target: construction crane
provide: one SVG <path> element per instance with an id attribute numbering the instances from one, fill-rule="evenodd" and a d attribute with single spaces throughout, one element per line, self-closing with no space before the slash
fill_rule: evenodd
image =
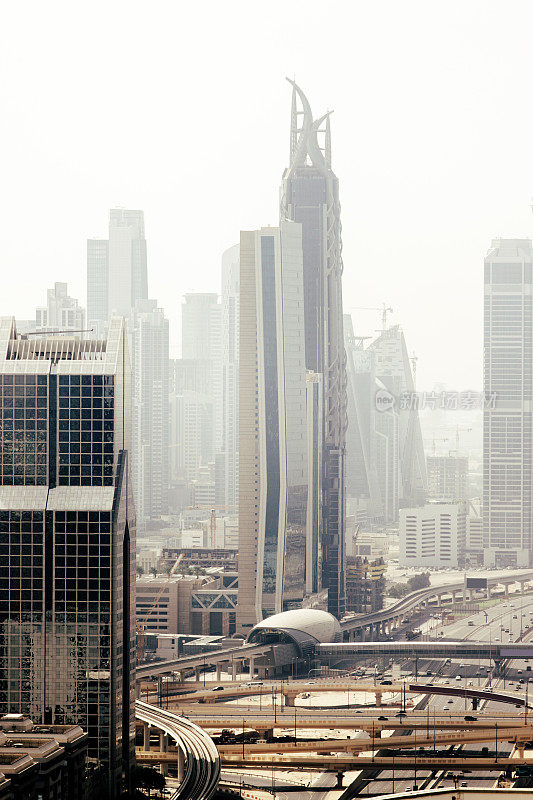
<path id="1" fill-rule="evenodd" d="M 360 310 L 381 311 L 382 317 L 382 322 L 381 333 L 386 332 L 387 314 L 389 313 L 393 313 L 392 307 L 387 307 L 386 303 L 383 303 L 381 307 L 350 307 L 354 310 Z"/>
<path id="2" fill-rule="evenodd" d="M 455 437 L 456 443 L 456 455 L 460 454 L 459 453 L 459 443 L 460 433 L 467 433 L 472 432 L 473 429 L 470 427 L 466 427 L 460 428 L 458 424 L 456 427 Z"/>
<path id="3" fill-rule="evenodd" d="M 410 359 L 412 367 L 413 384 L 415 389 L 416 389 L 416 381 L 417 365 L 418 357 L 414 352 Z"/>
<path id="4" fill-rule="evenodd" d="M 353 538 L 354 558 L 357 554 L 357 547 L 356 549 L 357 541 L 360 529 L 360 524 L 357 524 L 355 531 L 352 538 Z"/>
<path id="5" fill-rule="evenodd" d="M 188 506 L 188 510 L 210 510 L 210 547 L 214 549 L 216 538 L 216 511 L 225 511 L 234 510 L 238 507 L 234 505 L 220 505 L 216 506 L 199 504 L 194 506 Z"/>
<path id="6" fill-rule="evenodd" d="M 79 329 L 71 330 L 73 329 L 55 330 L 45 330 L 47 329 L 31 331 L 21 334 L 20 335 L 20 339 L 25 339 L 29 336 L 38 335 L 51 336 L 61 334 L 72 334 L 89 332 L 93 333 L 94 328 L 89 329 Z"/>
<path id="7" fill-rule="evenodd" d="M 146 643 L 146 635 L 145 631 L 148 620 L 156 608 L 160 598 L 170 583 L 185 554 L 181 553 L 168 573 L 168 577 L 161 587 L 148 611 L 144 617 L 136 619 L 137 649 L 137 660 L 139 664 L 143 662 Z"/>
<path id="8" fill-rule="evenodd" d="M 432 442 L 432 453 L 434 457 L 436 454 L 436 442 L 438 441 L 443 442 L 447 442 L 450 440 L 446 437 L 438 438 L 437 437 L 433 437 Z"/>

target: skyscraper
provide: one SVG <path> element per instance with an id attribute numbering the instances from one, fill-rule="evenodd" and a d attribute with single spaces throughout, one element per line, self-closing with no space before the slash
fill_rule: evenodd
<path id="1" fill-rule="evenodd" d="M 427 495 L 427 472 L 418 407 L 415 397 L 415 383 L 403 331 L 397 324 L 384 330 L 367 348 L 373 355 L 376 379 L 381 389 L 389 393 L 395 401 L 390 410 L 375 415 L 377 430 L 382 434 L 380 447 L 377 454 L 380 480 L 385 481 L 385 474 L 389 473 L 389 488 L 382 483 L 382 494 L 388 519 L 398 520 L 398 508 L 415 506 L 424 503 Z"/>
<path id="2" fill-rule="evenodd" d="M 382 330 L 379 336 L 365 348 L 361 339 L 354 335 L 351 317 L 346 314 L 345 321 L 348 384 L 347 481 L 347 496 L 358 523 L 397 523 L 399 509 L 424 503 L 427 495 L 426 464 L 413 376 L 403 333 L 398 325 Z M 391 401 L 382 405 L 376 401 L 382 396 Z"/>
<path id="3" fill-rule="evenodd" d="M 224 505 L 231 509 L 237 508 L 238 499 L 238 415 L 239 367 L 239 244 L 224 251 L 222 258 L 222 289 L 221 296 L 222 318 L 222 443 L 223 474 L 222 479 L 224 485 L 222 495 Z"/>
<path id="4" fill-rule="evenodd" d="M 213 409 L 213 461 L 216 453 L 222 450 L 222 347 L 221 324 L 221 307 L 216 293 L 190 293 L 185 295 L 182 307 L 182 359 L 193 360 L 197 363 L 197 369 L 205 375 L 207 383 L 206 392 L 212 399 Z"/>
<path id="5" fill-rule="evenodd" d="M 47 305 L 36 309 L 35 329 L 45 332 L 62 331 L 70 330 L 79 332 L 86 328 L 85 315 L 85 310 L 79 306 L 77 300 L 69 296 L 66 283 L 56 282 L 53 288 L 47 291 Z"/>
<path id="6" fill-rule="evenodd" d="M 137 510 L 137 523 L 139 530 L 148 522 L 156 519 L 168 511 L 169 471 L 168 465 L 169 417 L 168 388 L 168 323 L 162 310 L 157 308 L 157 301 L 148 299 L 147 280 L 147 251 L 144 226 L 144 215 L 141 210 L 111 209 L 109 213 L 109 239 L 87 240 L 87 289 L 89 326 L 95 330 L 98 337 L 106 334 L 109 316 L 117 313 L 125 317 L 129 348 L 132 355 L 134 410 L 132 424 L 133 446 L 131 454 L 133 485 Z"/>
<path id="7" fill-rule="evenodd" d="M 137 300 L 134 312 L 132 336 L 133 398 L 133 480 L 136 489 L 136 505 L 137 517 L 141 525 L 156 520 L 168 512 L 169 472 L 169 325 L 162 309 L 158 308 L 156 300 Z"/>
<path id="8" fill-rule="evenodd" d="M 40 723 L 77 723 L 89 732 L 89 759 L 100 767 L 104 788 L 112 799 L 119 796 L 122 772 L 128 784 L 134 761 L 134 734 L 135 624 L 134 620 L 135 512 L 129 481 L 130 424 L 130 372 L 124 319 L 111 318 L 107 342 L 70 336 L 18 337 L 13 318 L 0 319 L 0 429 L 0 713 L 23 713 Z"/>
<path id="9" fill-rule="evenodd" d="M 533 282 L 532 278 L 533 248 L 530 239 L 498 239 L 493 241 L 484 265 L 484 388 L 485 396 L 483 450 L 483 519 L 485 563 L 490 566 L 527 566 L 531 564 L 532 534 L 532 405 L 533 333 L 532 300 Z"/>
<path id="10" fill-rule="evenodd" d="M 306 591 L 307 488 L 308 473 L 306 386 L 303 313 L 302 242 L 301 225 L 284 220 L 279 227 L 241 233 L 240 262 L 240 316 L 241 320 L 239 410 L 239 625 L 245 631 L 265 616 L 301 605 Z"/>
<path id="11" fill-rule="evenodd" d="M 148 299 L 147 276 L 147 253 L 144 229 L 144 215 L 141 210 L 111 209 L 109 217 L 109 240 L 96 239 L 87 241 L 87 314 L 89 323 L 98 323 L 106 327 L 110 314 L 119 314 L 129 318 L 137 301 Z"/>
<path id="12" fill-rule="evenodd" d="M 341 231 L 338 180 L 331 168 L 331 148 L 329 113 L 314 121 L 308 100 L 296 84 L 291 81 L 293 87 L 289 166 L 284 172 L 281 189 L 281 220 L 289 219 L 302 224 L 306 369 L 322 375 L 323 386 L 322 473 L 321 477 L 322 495 L 320 540 L 322 545 L 322 584 L 328 591 L 328 610 L 336 616 L 342 617 L 345 605 L 345 446 L 347 417 L 345 350 L 343 337 Z M 323 145 L 319 144 L 319 134 L 323 136 Z"/>

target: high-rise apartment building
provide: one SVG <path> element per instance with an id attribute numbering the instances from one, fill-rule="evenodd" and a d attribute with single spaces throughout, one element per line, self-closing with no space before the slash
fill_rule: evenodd
<path id="1" fill-rule="evenodd" d="M 185 295 L 182 307 L 182 359 L 195 361 L 199 371 L 206 376 L 206 394 L 212 397 L 213 409 L 213 456 L 222 449 L 222 333 L 221 327 L 222 319 L 222 309 L 216 293 L 190 293 Z"/>
<path id="2" fill-rule="evenodd" d="M 162 309 L 158 308 L 156 300 L 138 300 L 135 307 L 132 330 L 132 361 L 134 381 L 133 390 L 133 481 L 136 490 L 136 510 L 139 523 L 144 524 L 158 519 L 168 512 L 169 470 L 169 325 Z"/>
<path id="3" fill-rule="evenodd" d="M 47 305 L 36 308 L 35 330 L 45 332 L 64 331 L 68 330 L 82 332 L 86 327 L 85 310 L 79 306 L 77 300 L 69 296 L 66 283 L 56 282 L 53 288 L 47 291 Z"/>
<path id="4" fill-rule="evenodd" d="M 306 384 L 303 306 L 302 226 L 285 220 L 279 227 L 241 233 L 240 260 L 240 314 L 239 459 L 239 578 L 238 623 L 245 632 L 265 616 L 301 605 L 306 591 L 307 488 L 308 474 Z"/>
<path id="5" fill-rule="evenodd" d="M 135 510 L 129 480 L 129 455 L 131 448 L 131 379 L 124 319 L 111 318 L 107 342 L 52 334 L 28 338 L 18 336 L 13 318 L 0 320 L 0 653 L 0 713 L 22 713 L 43 724 L 80 724 L 89 734 L 89 758 L 100 767 L 104 794 L 118 798 L 124 773 L 128 789 L 134 761 L 135 635 L 134 583 L 135 567 Z"/>
<path id="6" fill-rule="evenodd" d="M 467 500 L 469 495 L 468 490 L 468 457 L 451 455 L 445 456 L 434 456 L 427 456 L 428 495 L 431 499 Z"/>
<path id="7" fill-rule="evenodd" d="M 305 357 L 307 370 L 322 375 L 323 400 L 322 459 L 322 494 L 320 539 L 322 551 L 322 585 L 328 592 L 328 611 L 340 618 L 345 611 L 345 447 L 347 416 L 345 353 L 343 336 L 341 232 L 338 180 L 331 168 L 331 144 L 328 114 L 314 121 L 308 100 L 298 86 L 291 81 L 293 88 L 289 166 L 284 172 L 281 189 L 280 218 L 292 220 L 302 225 L 305 338 Z M 323 130 L 324 138 L 321 146 L 319 134 Z"/>
<path id="8" fill-rule="evenodd" d="M 483 446 L 484 460 L 483 497 L 483 517 L 485 564 L 492 566 L 529 566 L 532 559 L 532 413 L 533 326 L 532 309 L 533 281 L 532 277 L 533 249 L 530 239 L 498 239 L 493 241 L 484 265 L 484 389 L 485 397 Z"/>
<path id="9" fill-rule="evenodd" d="M 224 505 L 229 509 L 236 509 L 238 502 L 238 422 L 239 362 L 239 244 L 224 252 L 222 259 L 222 287 L 221 298 L 222 320 L 222 451 L 221 455 L 223 490 L 220 494 Z"/>

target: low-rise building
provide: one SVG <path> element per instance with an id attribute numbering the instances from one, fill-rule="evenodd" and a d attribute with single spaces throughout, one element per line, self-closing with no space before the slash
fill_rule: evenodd
<path id="1" fill-rule="evenodd" d="M 383 606 L 383 599 L 385 584 L 386 563 L 382 557 L 372 560 L 359 556 L 348 556 L 346 566 L 346 612 L 351 613 L 368 613 L 380 610 Z"/>
<path id="2" fill-rule="evenodd" d="M 97 780 L 86 779 L 87 734 L 78 725 L 45 725 L 35 724 L 28 718 L 20 714 L 7 714 L 0 718 L 0 800 L 70 800 L 74 798 L 81 800 L 92 800 L 98 795 Z"/>

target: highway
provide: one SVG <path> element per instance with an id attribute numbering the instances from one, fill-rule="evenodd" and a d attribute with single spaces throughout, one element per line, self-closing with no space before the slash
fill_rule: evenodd
<path id="1" fill-rule="evenodd" d="M 471 638 L 487 641 L 506 639 L 517 639 L 524 633 L 525 625 L 530 625 L 530 616 L 533 611 L 533 599 L 512 597 L 488 609 L 485 615 L 483 611 L 445 627 L 445 636 L 464 640 Z M 406 772 L 395 770 L 382 771 L 375 779 L 366 782 L 365 794 L 369 793 L 373 795 L 406 791 L 416 785 L 420 788 L 439 788 L 454 787 L 456 779 L 452 777 L 462 770 L 432 772 L 422 771 L 417 772 L 415 785 L 413 770 Z M 471 673 L 472 683 L 476 674 L 480 685 L 482 680 L 498 688 L 504 685 L 503 679 L 492 680 L 488 677 L 481 677 L 480 662 L 475 660 L 453 668 L 456 672 L 461 674 L 464 685 L 468 683 L 467 673 Z M 445 708 L 458 710 L 458 701 L 451 698 L 433 696 L 427 699 L 426 707 L 433 723 L 433 714 L 443 713 Z M 486 788 L 494 784 L 496 777 L 493 772 L 463 774 L 460 780 L 471 787 Z M 483 717 L 488 717 L 494 725 L 499 724 L 498 716 L 502 709 L 502 705 L 488 700 L 483 708 Z M 499 754 L 508 755 L 514 747 L 505 741 L 498 741 Z M 525 676 L 526 661 L 510 665 L 517 673 L 520 668 Z M 433 677 L 432 682 L 442 683 L 450 678 Z M 469 752 L 476 750 L 480 752 L 482 746 L 469 745 Z M 464 709 L 467 714 L 482 717 L 476 712 Z M 490 747 L 494 751 L 495 743 Z M 454 748 L 450 748 L 451 756 Z"/>
<path id="2" fill-rule="evenodd" d="M 171 800 L 210 800 L 217 788 L 220 776 L 220 757 L 217 749 L 210 737 L 200 728 L 188 720 L 178 716 L 173 713 L 137 700 L 135 704 L 136 718 L 162 731 L 175 740 L 185 756 L 185 773 L 182 781 L 173 794 Z"/>

